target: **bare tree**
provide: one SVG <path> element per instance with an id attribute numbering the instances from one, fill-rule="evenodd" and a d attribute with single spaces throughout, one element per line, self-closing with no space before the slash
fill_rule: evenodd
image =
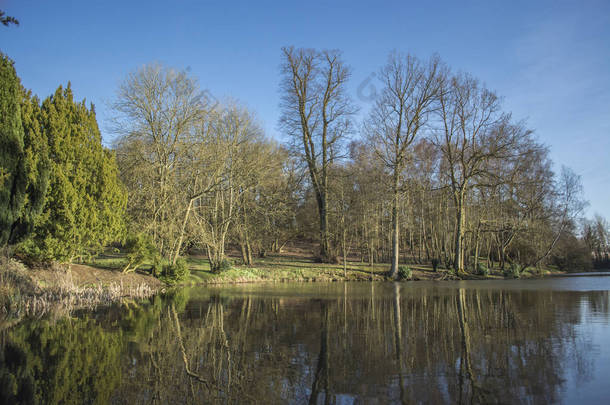
<path id="1" fill-rule="evenodd" d="M 550 202 L 549 212 L 550 214 L 549 220 L 553 226 L 553 236 L 549 239 L 545 238 L 540 245 L 540 249 L 535 256 L 528 261 L 522 262 L 522 270 L 532 266 L 537 266 L 550 255 L 561 237 L 570 226 L 575 223 L 578 217 L 586 206 L 587 202 L 582 197 L 583 192 L 581 180 L 579 176 L 567 167 L 563 166 L 558 180 L 556 181 L 554 193 Z"/>
<path id="2" fill-rule="evenodd" d="M 196 125 L 207 116 L 209 101 L 206 94 L 199 89 L 197 82 L 185 72 L 176 70 L 159 64 L 149 64 L 128 75 L 120 86 L 115 100 L 112 106 L 115 112 L 114 129 L 120 136 L 117 142 L 118 160 L 121 167 L 122 179 L 128 187 L 130 195 L 132 219 L 146 230 L 151 233 L 162 254 L 170 257 L 175 250 L 175 241 L 179 240 L 184 201 L 188 201 L 178 180 L 183 170 L 180 166 L 189 149 L 189 138 Z"/>
<path id="3" fill-rule="evenodd" d="M 446 86 L 440 94 L 440 128 L 435 135 L 435 142 L 441 150 L 449 179 L 449 183 L 455 207 L 455 217 L 454 254 L 453 267 L 456 272 L 464 271 L 464 251 L 463 246 L 466 221 L 466 201 L 468 190 L 473 189 L 475 179 L 490 177 L 489 164 L 491 160 L 506 161 L 519 153 L 518 144 L 531 133 L 519 125 L 513 125 L 510 121 L 510 114 L 503 113 L 500 108 L 500 99 L 495 93 L 480 85 L 477 80 L 468 75 L 460 74 L 446 82 Z"/>
<path id="4" fill-rule="evenodd" d="M 610 254 L 610 226 L 607 220 L 599 214 L 595 214 L 593 220 L 584 220 L 582 229 L 583 239 L 592 256 L 593 262 L 595 268 L 602 268 L 607 267 L 610 262 L 609 256 Z"/>
<path id="5" fill-rule="evenodd" d="M 293 149 L 307 167 L 317 203 L 319 218 L 320 248 L 320 260 L 328 263 L 332 258 L 328 220 L 329 172 L 334 161 L 339 157 L 341 142 L 350 133 L 351 127 L 350 119 L 355 110 L 346 92 L 346 85 L 351 70 L 342 62 L 340 51 L 330 50 L 318 51 L 311 49 L 297 49 L 285 46 L 282 50 L 283 61 L 281 67 L 282 79 L 280 88 L 282 93 L 281 105 L 282 113 L 280 120 L 281 128 L 292 137 Z"/>
<path id="6" fill-rule="evenodd" d="M 202 167 L 202 175 L 209 177 L 213 186 L 197 200 L 193 208 L 192 232 L 194 240 L 206 248 L 212 271 L 218 271 L 225 259 L 225 246 L 232 230 L 244 220 L 244 206 L 250 193 L 262 180 L 277 163 L 272 160 L 272 144 L 264 141 L 262 129 L 255 123 L 252 113 L 243 108 L 233 104 L 223 108 L 212 125 L 211 134 L 212 138 L 207 144 L 215 156 L 213 172 Z"/>
<path id="7" fill-rule="evenodd" d="M 379 157 L 391 175 L 392 207 L 392 250 L 390 276 L 395 277 L 398 271 L 399 253 L 400 246 L 399 241 L 399 208 L 401 195 L 404 190 L 403 180 L 403 171 L 411 153 L 410 146 L 427 123 L 430 115 L 434 111 L 446 70 L 438 57 L 434 56 L 426 62 L 422 62 L 414 56 L 392 53 L 387 63 L 381 70 L 379 76 L 384 86 L 366 124 L 366 132 Z"/>

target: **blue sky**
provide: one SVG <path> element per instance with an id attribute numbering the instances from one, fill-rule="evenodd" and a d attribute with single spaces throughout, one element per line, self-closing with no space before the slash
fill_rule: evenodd
<path id="1" fill-rule="evenodd" d="M 586 198 L 590 201 L 589 216 L 597 211 L 610 220 L 610 1 L 485 1 L 305 2 L 112 1 L 54 1 L 0 0 L 0 8 L 21 21 L 20 27 L 0 28 L 0 49 L 14 59 L 23 84 L 43 98 L 52 93 L 58 85 L 71 81 L 76 96 L 95 103 L 105 142 L 110 145 L 113 135 L 108 130 L 110 112 L 106 104 L 112 100 L 118 84 L 127 73 L 148 62 L 159 61 L 178 68 L 189 68 L 201 85 L 219 98 L 230 97 L 239 100 L 255 111 L 268 134 L 281 140 L 277 127 L 280 48 L 285 45 L 341 49 L 353 70 L 351 91 L 365 113 L 371 103 L 357 91 L 360 85 L 384 63 L 389 52 L 394 49 L 424 57 L 436 52 L 454 69 L 470 72 L 504 96 L 504 107 L 518 119 L 525 119 L 541 141 L 549 146 L 557 171 L 561 165 L 569 166 L 582 176 Z"/>

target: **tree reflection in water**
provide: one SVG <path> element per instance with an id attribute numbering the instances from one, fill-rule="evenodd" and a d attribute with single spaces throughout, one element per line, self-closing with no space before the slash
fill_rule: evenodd
<path id="1" fill-rule="evenodd" d="M 0 391 L 2 403 L 121 403 L 125 404 L 295 402 L 323 403 L 356 402 L 433 403 L 560 402 L 566 372 L 576 372 L 584 382 L 592 372 L 591 341 L 577 333 L 577 325 L 592 312 L 608 316 L 608 292 L 577 292 L 546 290 L 505 290 L 490 288 L 456 288 L 425 284 L 420 287 L 375 283 L 283 288 L 279 294 L 271 289 L 201 289 L 176 293 L 138 304 L 125 304 L 64 319 L 27 321 L 1 332 L 0 367 Z"/>

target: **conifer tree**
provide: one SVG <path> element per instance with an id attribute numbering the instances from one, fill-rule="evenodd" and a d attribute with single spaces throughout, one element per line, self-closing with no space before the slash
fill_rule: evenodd
<path id="1" fill-rule="evenodd" d="M 48 149 L 48 140 L 41 122 L 41 112 L 39 99 L 32 95 L 30 91 L 24 91 L 21 104 L 21 118 L 24 134 L 24 153 L 26 177 L 26 184 L 24 204 L 19 218 L 13 225 L 9 244 L 15 244 L 29 235 L 33 231 L 35 222 L 43 209 L 49 180 L 50 164 Z"/>
<path id="2" fill-rule="evenodd" d="M 42 125 L 47 132 L 51 167 L 49 186 L 43 212 L 35 228 L 35 236 L 25 244 L 26 251 L 40 259 L 70 261 L 97 253 L 106 244 L 120 237 L 123 227 L 123 217 L 126 201 L 126 191 L 118 179 L 118 171 L 113 154 L 103 147 L 93 107 L 87 108 L 84 101 L 79 103 L 74 101 L 70 83 L 65 90 L 60 86 L 54 94 L 42 103 Z"/>
<path id="3" fill-rule="evenodd" d="M 26 183 L 26 174 L 24 158 L 24 133 L 21 121 L 21 110 L 20 106 L 21 96 L 21 85 L 11 60 L 0 52 L 0 246 L 6 246 L 9 240 L 13 226 L 19 217 L 24 203 Z"/>

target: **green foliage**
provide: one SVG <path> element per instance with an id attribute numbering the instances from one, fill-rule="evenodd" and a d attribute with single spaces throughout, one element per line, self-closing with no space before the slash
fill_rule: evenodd
<path id="1" fill-rule="evenodd" d="M 163 266 L 168 263 L 163 259 L 161 255 L 160 254 L 154 256 L 151 270 L 152 274 L 154 277 L 158 277 L 162 274 L 163 268 Z"/>
<path id="2" fill-rule="evenodd" d="M 9 244 L 16 244 L 32 233 L 37 220 L 43 209 L 50 176 L 50 160 L 48 150 L 48 140 L 44 129 L 41 123 L 41 112 L 39 100 L 28 91 L 23 94 L 21 105 L 21 115 L 24 134 L 24 147 L 25 167 L 27 179 L 24 204 L 19 219 L 14 225 Z"/>
<path id="3" fill-rule="evenodd" d="M 233 264 L 231 260 L 227 258 L 223 258 L 223 259 L 218 266 L 218 271 L 220 272 L 229 270 L 233 268 Z"/>
<path id="4" fill-rule="evenodd" d="M 21 118 L 21 85 L 11 60 L 0 52 L 0 246 L 4 246 L 8 243 L 14 224 L 18 221 L 25 199 L 25 192 L 27 179 L 24 155 L 24 133 Z"/>
<path id="5" fill-rule="evenodd" d="M 411 279 L 412 275 L 412 270 L 410 267 L 406 266 L 399 266 L 398 273 L 398 275 L 399 279 L 404 280 Z"/>
<path id="6" fill-rule="evenodd" d="M 169 263 L 162 266 L 161 276 L 159 278 L 166 283 L 172 285 L 178 283 L 187 279 L 190 273 L 186 260 L 183 258 L 179 258 L 174 264 Z"/>
<path id="7" fill-rule="evenodd" d="M 509 267 L 506 269 L 504 269 L 503 273 L 504 277 L 511 278 L 520 278 L 520 266 L 516 263 L 511 263 Z"/>
<path id="8" fill-rule="evenodd" d="M 4 25 L 4 26 L 8 26 L 11 24 L 13 24 L 17 26 L 19 25 L 19 21 L 14 17 L 7 15 L 6 14 L 3 10 L 0 10 L 0 23 Z"/>
<path id="9" fill-rule="evenodd" d="M 151 236 L 145 233 L 140 233 L 136 234 L 133 234 L 128 237 L 124 246 L 127 252 L 127 258 L 128 262 L 126 266 L 123 270 L 123 272 L 135 271 L 136 269 L 146 261 L 154 261 L 159 254 L 157 249 Z"/>
<path id="10" fill-rule="evenodd" d="M 479 262 L 478 261 L 477 268 L 477 274 L 483 276 L 489 276 L 489 270 L 485 263 Z"/>
<path id="11" fill-rule="evenodd" d="M 113 154 L 102 146 L 93 106 L 88 110 L 84 102 L 75 103 L 69 83 L 65 90 L 60 86 L 53 96 L 46 99 L 42 105 L 42 126 L 47 131 L 49 151 L 51 158 L 51 171 L 48 191 L 43 211 L 34 230 L 34 236 L 22 247 L 25 254 L 38 255 L 38 259 L 69 261 L 99 252 L 104 245 L 119 238 L 123 231 L 124 225 L 123 220 L 126 202 L 126 193 L 124 187 L 118 179 L 118 170 Z"/>

